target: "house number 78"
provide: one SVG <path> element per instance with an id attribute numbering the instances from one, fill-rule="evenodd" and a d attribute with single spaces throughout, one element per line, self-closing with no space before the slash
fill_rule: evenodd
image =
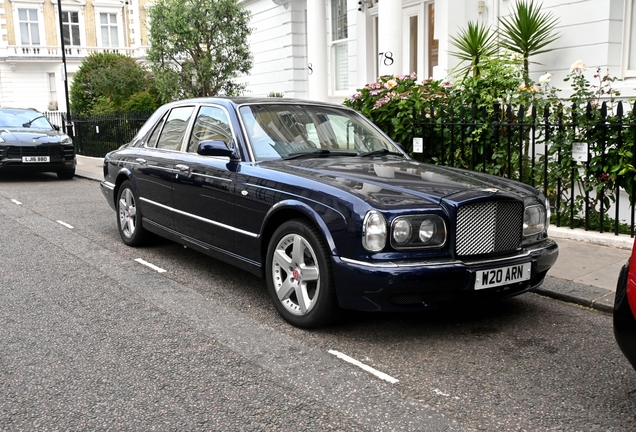
<path id="1" fill-rule="evenodd" d="M 391 66 L 394 62 L 393 56 L 392 52 L 388 51 L 386 52 L 382 52 L 378 54 L 380 58 L 380 61 L 383 65 L 387 66 Z"/>

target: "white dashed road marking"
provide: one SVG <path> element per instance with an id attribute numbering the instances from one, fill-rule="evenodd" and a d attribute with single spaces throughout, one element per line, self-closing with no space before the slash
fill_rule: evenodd
<path id="1" fill-rule="evenodd" d="M 17 205 L 22 205 L 22 203 L 15 199 L 11 199 L 11 201 Z"/>
<path id="2" fill-rule="evenodd" d="M 162 273 L 166 272 L 166 270 L 152 264 L 140 258 L 136 258 L 135 261 L 148 267 L 160 273 Z"/>
<path id="3" fill-rule="evenodd" d="M 75 228 L 69 224 L 64 222 L 60 220 L 59 220 L 56 222 L 70 229 L 71 229 Z"/>
<path id="4" fill-rule="evenodd" d="M 328 352 L 333 355 L 347 362 L 357 366 L 381 379 L 389 382 L 393 384 L 398 383 L 396 382 L 400 381 L 390 376 L 356 360 L 340 352 L 333 350 L 329 350 Z"/>

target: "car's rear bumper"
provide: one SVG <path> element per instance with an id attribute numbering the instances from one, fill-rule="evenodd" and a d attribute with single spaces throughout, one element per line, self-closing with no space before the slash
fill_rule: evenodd
<path id="1" fill-rule="evenodd" d="M 613 317 L 615 338 L 619 347 L 632 366 L 636 369 L 636 320 L 635 315 L 630 306 L 627 296 L 627 290 L 629 266 L 627 263 L 621 270 L 617 285 Z"/>
<path id="2" fill-rule="evenodd" d="M 381 264 L 355 261 L 334 257 L 333 262 L 334 279 L 340 306 L 344 308 L 371 311 L 409 311 L 449 307 L 462 303 L 489 300 L 517 295 L 537 287 L 542 283 L 547 272 L 556 261 L 558 254 L 558 245 L 553 241 L 548 239 L 515 255 L 496 259 L 468 262 L 457 260 L 441 260 L 416 263 L 410 262 L 398 262 Z M 486 289 L 475 290 L 475 279 L 478 272 L 506 267 L 530 262 L 531 271 L 530 280 Z"/>

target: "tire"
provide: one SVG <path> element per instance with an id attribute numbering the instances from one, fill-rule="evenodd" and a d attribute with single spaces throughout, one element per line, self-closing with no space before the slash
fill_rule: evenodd
<path id="1" fill-rule="evenodd" d="M 72 179 L 75 175 L 75 168 L 71 168 L 73 169 L 68 169 L 61 171 L 57 172 L 58 179 L 63 180 L 68 180 Z"/>
<path id="2" fill-rule="evenodd" d="M 295 219 L 284 223 L 276 230 L 269 243 L 266 260 L 266 276 L 269 295 L 276 310 L 290 324 L 302 328 L 317 328 L 330 323 L 337 318 L 339 310 L 336 297 L 328 248 L 320 232 L 306 220 Z"/>
<path id="3" fill-rule="evenodd" d="M 127 180 L 121 184 L 118 192 L 116 205 L 117 209 L 117 224 L 120 235 L 124 243 L 129 246 L 141 246 L 145 241 L 147 236 L 147 232 L 143 227 L 141 222 L 142 218 L 141 212 L 137 204 L 138 200 L 131 183 Z"/>

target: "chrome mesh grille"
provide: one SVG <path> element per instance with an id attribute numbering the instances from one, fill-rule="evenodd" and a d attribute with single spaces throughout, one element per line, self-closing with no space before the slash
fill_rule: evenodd
<path id="1" fill-rule="evenodd" d="M 461 256 L 478 255 L 500 252 L 517 249 L 521 243 L 523 227 L 523 203 L 516 201 L 495 201 L 463 206 L 458 209 L 457 216 L 456 253 Z"/>

